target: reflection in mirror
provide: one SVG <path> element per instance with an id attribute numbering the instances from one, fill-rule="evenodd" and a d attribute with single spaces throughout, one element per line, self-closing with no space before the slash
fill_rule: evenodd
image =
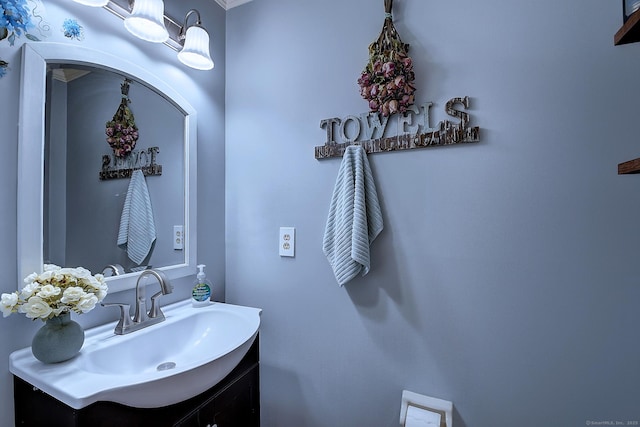
<path id="1" fill-rule="evenodd" d="M 175 201 L 184 201 L 184 165 L 183 152 L 184 114 L 166 99 L 137 81 L 127 81 L 129 107 L 139 134 L 132 151 L 127 156 L 118 157 L 107 142 L 104 125 L 112 119 L 123 98 L 121 87 L 126 79 L 120 74 L 93 67 L 82 67 L 65 64 L 55 64 L 48 69 L 45 124 L 46 128 L 44 191 L 44 262 L 64 266 L 83 266 L 93 272 L 102 272 L 108 265 L 121 266 L 127 273 L 146 267 L 174 265 L 184 263 L 184 251 L 173 247 L 173 227 L 184 224 L 184 205 Z M 151 220 L 142 225 L 153 243 L 145 260 L 131 259 L 123 245 L 118 245 L 119 230 L 124 227 L 121 216 L 131 178 L 127 176 L 117 179 L 98 179 L 105 155 L 110 169 L 129 171 L 153 162 L 162 167 L 161 174 L 142 178 L 147 187 Z M 104 272 L 110 276 L 113 269 L 109 268 Z"/>
<path id="2" fill-rule="evenodd" d="M 20 97 L 18 203 L 18 271 L 21 279 L 34 271 L 41 271 L 44 262 L 67 266 L 83 266 L 94 272 L 113 272 L 108 279 L 110 293 L 133 288 L 137 277 L 136 267 L 152 266 L 163 271 L 169 280 L 194 275 L 196 260 L 195 214 L 196 210 L 196 113 L 179 93 L 147 71 L 121 58 L 83 47 L 54 43 L 39 42 L 23 44 L 22 81 Z M 149 175 L 143 179 L 148 195 L 156 236 L 152 249 L 136 262 L 132 261 L 131 239 L 127 248 L 118 245 L 122 215 L 131 177 L 100 180 L 105 155 L 113 167 L 114 153 L 106 140 L 105 124 L 112 119 L 122 99 L 121 86 L 125 79 L 130 80 L 129 91 L 130 107 L 140 134 L 135 149 L 150 154 L 151 147 L 158 147 L 155 162 L 163 167 L 161 175 Z M 183 226 L 183 249 L 174 249 L 173 226 Z M 118 167 L 141 166 L 130 158 Z M 129 224 L 141 217 L 131 214 Z"/>

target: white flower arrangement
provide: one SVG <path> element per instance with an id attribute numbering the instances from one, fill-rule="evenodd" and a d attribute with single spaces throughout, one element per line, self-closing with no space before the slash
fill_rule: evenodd
<path id="1" fill-rule="evenodd" d="M 21 290 L 10 293 L 2 293 L 0 301 L 0 309 L 5 317 L 17 312 L 25 314 L 27 318 L 47 320 L 66 312 L 85 313 L 93 309 L 97 303 L 101 302 L 107 294 L 108 288 L 102 274 L 92 275 L 90 271 L 82 267 L 72 268 L 64 268 L 51 264 L 45 264 L 43 274 L 32 273 L 24 279 L 24 285 Z"/>

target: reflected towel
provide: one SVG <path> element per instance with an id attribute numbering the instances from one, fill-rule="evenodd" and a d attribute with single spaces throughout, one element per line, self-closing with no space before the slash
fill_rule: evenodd
<path id="1" fill-rule="evenodd" d="M 141 170 L 135 170 L 131 177 L 122 213 L 117 243 L 119 247 L 127 251 L 128 257 L 138 265 L 142 263 L 149 253 L 153 244 L 156 239 L 156 232 L 151 203 L 145 177 Z"/>
<path id="2" fill-rule="evenodd" d="M 323 250 L 333 270 L 338 284 L 342 286 L 358 274 L 366 275 L 370 269 L 370 245 L 383 229 L 383 221 L 374 181 L 364 149 L 358 145 L 351 145 L 346 148 L 336 182 L 332 198 L 323 241 Z"/>

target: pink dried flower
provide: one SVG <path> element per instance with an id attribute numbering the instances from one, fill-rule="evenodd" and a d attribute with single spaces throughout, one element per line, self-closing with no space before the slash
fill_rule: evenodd
<path id="1" fill-rule="evenodd" d="M 406 55 L 392 52 L 389 56 L 395 60 L 383 60 L 381 55 L 376 60 L 372 58 L 358 79 L 360 94 L 369 104 L 370 111 L 379 112 L 386 116 L 399 112 L 404 112 L 414 101 L 415 87 L 413 83 L 415 75 L 413 71 L 411 58 Z"/>
<path id="2" fill-rule="evenodd" d="M 361 86 L 368 86 L 371 84 L 371 80 L 369 74 L 365 73 L 364 72 L 358 80 L 358 84 Z"/>
<path id="3" fill-rule="evenodd" d="M 373 64 L 373 72 L 376 74 L 381 74 L 382 72 L 382 62 L 379 60 Z"/>
<path id="4" fill-rule="evenodd" d="M 389 113 L 392 114 L 398 112 L 398 101 L 394 99 L 390 101 L 389 102 Z"/>
<path id="5" fill-rule="evenodd" d="M 395 63 L 391 62 L 386 62 L 382 67 L 382 71 L 385 78 L 388 78 L 394 75 L 395 69 Z"/>
<path id="6" fill-rule="evenodd" d="M 388 101 L 384 103 L 383 103 L 381 107 L 381 111 L 384 117 L 390 115 L 390 113 L 389 102 Z"/>

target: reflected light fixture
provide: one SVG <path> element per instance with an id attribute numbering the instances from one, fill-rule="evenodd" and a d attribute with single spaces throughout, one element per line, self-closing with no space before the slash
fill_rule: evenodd
<path id="1" fill-rule="evenodd" d="M 133 4 L 132 14 L 125 18 L 124 23 L 127 30 L 138 38 L 151 42 L 158 43 L 163 43 L 169 38 L 169 34 L 164 24 L 164 4 L 163 0 L 135 0 Z"/>
<path id="2" fill-rule="evenodd" d="M 101 7 L 105 6 L 108 2 L 110 0 L 72 0 L 78 3 L 88 6 L 95 7 Z"/>
<path id="3" fill-rule="evenodd" d="M 209 70 L 213 68 L 214 64 L 209 51 L 209 46 L 210 38 L 208 32 L 202 27 L 201 22 L 200 14 L 196 9 L 192 9 L 186 14 L 183 27 L 181 29 L 179 36 L 180 41 L 184 40 L 184 45 L 182 49 L 177 55 L 179 60 L 184 64 L 192 68 L 202 70 Z M 196 21 L 194 25 L 188 26 L 188 19 L 191 14 L 196 14 Z"/>

